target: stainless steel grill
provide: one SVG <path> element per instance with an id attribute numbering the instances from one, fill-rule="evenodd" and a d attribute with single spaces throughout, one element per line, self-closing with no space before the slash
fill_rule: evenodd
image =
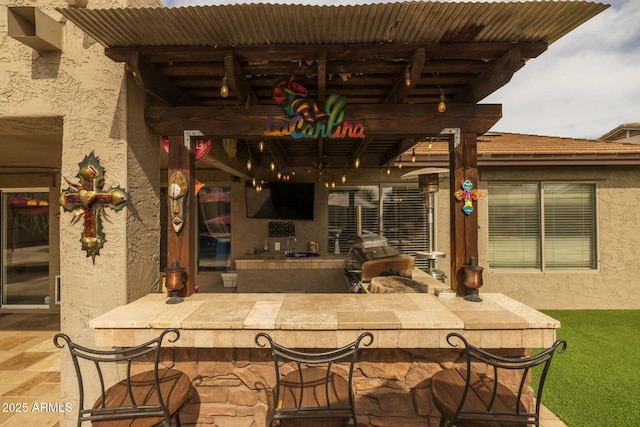
<path id="1" fill-rule="evenodd" d="M 348 239 L 351 246 L 345 262 L 345 275 L 347 279 L 349 290 L 352 292 L 358 293 L 363 291 L 362 284 L 369 282 L 376 276 L 389 275 L 407 277 L 411 277 L 412 271 L 414 267 L 414 257 L 402 253 L 388 244 L 388 240 L 383 236 L 375 234 L 365 234 L 360 236 Z"/>

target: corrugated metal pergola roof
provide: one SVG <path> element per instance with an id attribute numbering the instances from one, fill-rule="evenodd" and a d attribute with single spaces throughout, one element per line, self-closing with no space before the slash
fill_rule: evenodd
<path id="1" fill-rule="evenodd" d="M 437 43 L 450 41 L 485 42 L 543 42 L 550 44 L 605 9 L 608 5 L 581 1 L 537 1 L 531 2 L 490 3 L 404 2 L 346 6 L 283 5 L 277 4 L 247 4 L 174 8 L 83 9 L 79 8 L 57 9 L 65 16 L 106 47 L 157 46 L 237 46 L 279 44 Z"/>
<path id="2" fill-rule="evenodd" d="M 358 156 L 363 167 L 386 165 L 426 136 L 437 135 L 443 128 L 462 127 L 481 135 L 501 117 L 501 106 L 484 106 L 477 103 L 510 81 L 512 75 L 528 61 L 544 52 L 548 45 L 607 8 L 605 4 L 582 1 L 531 1 L 502 3 L 399 2 L 349 6 L 329 6 L 250 4 L 177 8 L 57 9 L 68 19 L 106 47 L 106 56 L 125 65 L 139 85 L 153 97 L 144 110 L 147 123 L 160 135 L 180 135 L 184 129 L 199 129 L 206 135 L 221 138 L 236 138 L 245 158 L 252 155 L 257 163 L 258 142 L 265 139 L 265 118 L 286 114 L 271 96 L 275 87 L 290 78 L 309 91 L 304 95 L 307 107 L 315 103 L 322 111 L 329 96 L 336 94 L 347 100 L 345 113 L 353 123 L 361 122 L 367 128 L 365 141 L 354 138 L 325 138 L 319 141 L 271 136 L 267 142 L 278 165 L 283 168 L 327 164 L 346 168 Z M 229 97 L 220 96 L 222 77 L 229 83 Z M 447 102 L 446 114 L 437 113 L 436 106 L 443 97 Z"/>

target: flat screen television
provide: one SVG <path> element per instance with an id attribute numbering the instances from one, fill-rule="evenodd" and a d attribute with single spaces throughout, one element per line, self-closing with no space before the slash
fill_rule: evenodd
<path id="1" fill-rule="evenodd" d="M 247 218 L 253 218 L 277 219 L 286 220 L 313 220 L 314 214 L 314 199 L 315 183 L 272 182 L 263 183 L 262 191 L 258 192 L 250 183 L 246 184 L 246 198 Z"/>

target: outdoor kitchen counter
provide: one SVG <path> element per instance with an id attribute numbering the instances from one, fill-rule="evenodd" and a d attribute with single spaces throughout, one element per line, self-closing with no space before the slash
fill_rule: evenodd
<path id="1" fill-rule="evenodd" d="M 341 293 L 348 292 L 348 286 L 344 274 L 344 255 L 324 254 L 316 256 L 298 258 L 294 257 L 287 257 L 282 253 L 263 253 L 256 255 L 246 255 L 235 260 L 235 266 L 237 277 L 237 293 L 275 292 L 333 293 Z"/>
<path id="2" fill-rule="evenodd" d="M 317 256 L 296 258 L 294 257 L 288 257 L 280 253 L 264 253 L 256 255 L 247 255 L 240 257 L 235 261 L 237 270 L 274 269 L 333 269 L 344 270 L 345 255 L 323 254 Z"/>
<path id="3" fill-rule="evenodd" d="M 363 331 L 372 331 L 375 337 L 372 348 L 450 348 L 445 338 L 448 333 L 454 331 L 462 332 L 472 342 L 485 348 L 530 348 L 549 347 L 555 340 L 555 330 L 561 325 L 558 321 L 502 294 L 481 294 L 483 302 L 475 303 L 466 301 L 461 298 L 440 298 L 431 293 L 351 294 L 248 293 L 244 294 L 193 294 L 180 304 L 168 305 L 164 294 L 149 294 L 136 301 L 114 309 L 90 321 L 90 326 L 96 330 L 96 343 L 101 346 L 128 346 L 138 344 L 156 337 L 162 328 L 177 328 L 181 330 L 180 340 L 167 346 L 195 348 L 255 348 L 254 338 L 257 332 L 266 331 L 285 346 L 311 348 L 334 348 L 351 342 Z"/>

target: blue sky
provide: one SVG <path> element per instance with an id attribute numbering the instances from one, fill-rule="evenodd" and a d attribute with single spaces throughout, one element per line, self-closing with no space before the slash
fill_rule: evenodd
<path id="1" fill-rule="evenodd" d="M 611 4 L 611 7 L 554 43 L 539 57 L 528 62 L 526 66 L 515 74 L 510 83 L 481 102 L 485 103 L 501 103 L 503 107 L 503 118 L 494 126 L 493 131 L 595 139 L 621 124 L 640 121 L 640 0 L 610 0 L 601 2 Z M 171 7 L 244 3 L 285 3 L 334 5 L 375 3 L 377 0 L 333 0 L 329 1 L 313 0 L 231 1 L 209 0 L 163 0 L 166 6 Z"/>

